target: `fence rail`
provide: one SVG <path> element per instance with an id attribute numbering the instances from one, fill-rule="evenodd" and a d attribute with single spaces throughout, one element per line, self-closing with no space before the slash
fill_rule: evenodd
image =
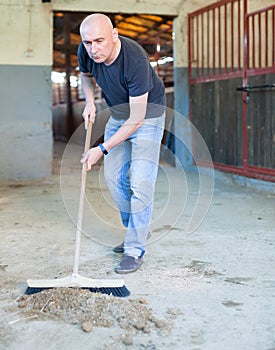
<path id="1" fill-rule="evenodd" d="M 208 81 L 220 79 L 227 75 L 234 77 L 242 76 L 243 64 L 243 26 L 246 1 L 238 0 L 224 0 L 209 6 L 208 6 L 189 15 L 189 75 L 193 81 Z"/>
<path id="2" fill-rule="evenodd" d="M 274 90 L 275 80 L 275 5 L 256 11 L 248 13 L 247 8 L 247 0 L 222 0 L 190 14 L 188 20 L 189 42 L 188 64 L 190 103 L 190 117 L 204 138 L 210 151 L 216 168 L 238 174 L 275 182 L 275 125 L 274 121 L 275 101 Z M 196 153 L 195 145 L 193 151 Z"/>
<path id="3" fill-rule="evenodd" d="M 274 72 L 275 60 L 275 5 L 274 5 L 261 10 L 250 13 L 246 15 L 245 25 L 248 26 L 244 33 L 247 33 L 247 37 L 244 38 L 247 42 L 247 65 L 248 75 L 252 75 L 261 73 L 265 73 Z"/>

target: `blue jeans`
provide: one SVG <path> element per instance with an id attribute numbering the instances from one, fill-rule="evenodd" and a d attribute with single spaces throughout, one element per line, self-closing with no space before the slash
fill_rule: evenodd
<path id="1" fill-rule="evenodd" d="M 141 257 L 145 252 L 146 239 L 148 234 L 152 216 L 153 206 L 154 190 L 157 177 L 159 161 L 160 147 L 164 129 L 165 115 L 157 118 L 145 119 L 144 124 L 130 136 L 127 140 L 113 148 L 105 158 L 104 163 L 104 174 L 107 185 L 120 212 L 122 223 L 127 229 L 124 241 L 124 253 L 130 255 L 137 257 Z M 120 128 L 124 121 L 115 119 L 111 116 L 105 128 L 105 140 L 109 138 Z"/>

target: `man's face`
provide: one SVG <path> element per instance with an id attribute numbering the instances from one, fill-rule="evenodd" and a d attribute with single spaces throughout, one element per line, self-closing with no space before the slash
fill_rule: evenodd
<path id="1" fill-rule="evenodd" d="M 101 26 L 96 26 L 85 28 L 85 30 L 81 33 L 82 41 L 89 56 L 92 59 L 97 63 L 103 63 L 103 62 L 108 64 L 109 60 L 111 60 L 112 54 L 115 46 L 116 34 L 116 29 L 110 30 L 110 28 L 105 28 Z"/>

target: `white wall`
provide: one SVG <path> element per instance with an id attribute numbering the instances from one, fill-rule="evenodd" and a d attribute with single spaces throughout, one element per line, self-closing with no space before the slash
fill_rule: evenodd
<path id="1" fill-rule="evenodd" d="M 52 29 L 53 25 L 52 6 L 49 4 L 42 4 L 42 0 L 0 0 L 0 45 L 1 49 L 0 64 L 19 65 L 52 65 Z"/>
<path id="2" fill-rule="evenodd" d="M 171 0 L 167 1 L 163 0 L 103 0 L 100 1 L 96 0 L 81 0 L 77 1 L 73 0 L 52 0 L 53 10 L 77 11 L 98 12 L 111 12 L 134 13 L 161 14 L 164 15 L 177 15 L 179 7 L 183 0 Z"/>

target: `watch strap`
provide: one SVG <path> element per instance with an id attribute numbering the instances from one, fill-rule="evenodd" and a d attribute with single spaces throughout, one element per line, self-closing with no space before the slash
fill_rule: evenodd
<path id="1" fill-rule="evenodd" d="M 102 143 L 100 143 L 99 146 L 104 155 L 107 155 L 108 153 L 108 152 L 105 147 L 104 147 Z"/>

